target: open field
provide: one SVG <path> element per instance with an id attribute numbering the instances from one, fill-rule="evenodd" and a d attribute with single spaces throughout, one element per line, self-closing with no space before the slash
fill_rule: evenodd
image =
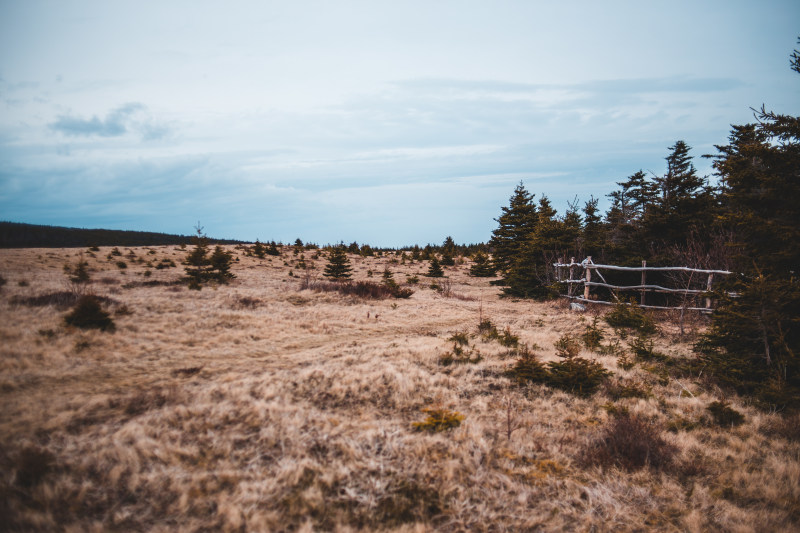
<path id="1" fill-rule="evenodd" d="M 121 249 L 122 256 L 106 258 L 112 248 L 102 248 L 92 256 L 79 249 L 0 249 L 0 273 L 7 282 L 0 293 L 0 529 L 87 531 L 355 531 L 380 529 L 402 531 L 652 530 L 659 531 L 797 531 L 800 527 L 800 445 L 796 418 L 760 412 L 736 397 L 728 396 L 702 377 L 655 361 L 635 360 L 626 340 L 599 319 L 606 346 L 619 341 L 618 352 L 604 355 L 583 349 L 582 356 L 599 362 L 614 374 L 595 396 L 584 398 L 539 384 L 519 386 L 505 374 L 518 360 L 512 348 L 478 334 L 478 323 L 485 318 L 532 348 L 542 362 L 557 360 L 554 344 L 564 333 L 582 334 L 600 309 L 576 314 L 563 302 L 546 303 L 501 299 L 487 279 L 468 277 L 468 263 L 446 268 L 451 294 L 430 289 L 426 263 L 397 263 L 395 256 L 352 258 L 356 279 L 380 281 L 384 267 L 390 267 L 398 284 L 415 273 L 420 281 L 410 299 L 362 300 L 336 293 L 301 290 L 297 257 L 286 247 L 282 256 L 256 260 L 233 247 L 235 279 L 228 285 L 194 291 L 170 282 L 182 277 L 185 249 L 167 247 Z M 598 440 L 625 411 L 649 423 L 673 454 L 665 462 L 630 470 L 597 458 Z M 89 262 L 94 293 L 107 297 L 116 332 L 66 328 L 58 298 L 34 298 L 68 290 L 63 265 L 76 263 L 80 254 Z M 652 349 L 676 360 L 691 356 L 691 334 L 681 340 L 674 324 L 662 323 Z M 462 425 L 439 433 L 414 430 L 429 408 L 448 409 L 464 415 Z M 745 417 L 741 426 L 716 425 L 706 406 L 723 398 Z M 471 362 L 443 365 L 441 356 L 453 350 L 456 333 L 466 333 Z M 155 268 L 162 259 L 175 261 L 177 268 Z M 319 257 L 314 275 L 319 275 L 326 261 Z"/>

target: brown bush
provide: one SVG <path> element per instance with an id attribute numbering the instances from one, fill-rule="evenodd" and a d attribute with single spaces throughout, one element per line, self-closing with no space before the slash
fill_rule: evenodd
<path id="1" fill-rule="evenodd" d="M 658 470 L 672 466 L 677 447 L 667 442 L 662 438 L 660 429 L 653 423 L 636 415 L 624 414 L 612 420 L 599 438 L 592 442 L 584 451 L 579 461 L 585 466 L 615 466 L 628 470 L 636 470 L 647 467 Z"/>

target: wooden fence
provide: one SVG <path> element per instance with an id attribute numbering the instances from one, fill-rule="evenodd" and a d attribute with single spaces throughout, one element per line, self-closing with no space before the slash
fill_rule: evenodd
<path id="1" fill-rule="evenodd" d="M 731 272 L 723 270 L 709 270 L 684 267 L 647 267 L 646 261 L 642 261 L 642 267 L 627 267 L 612 265 L 599 265 L 592 262 L 591 255 L 578 264 L 573 257 L 569 263 L 554 263 L 557 282 L 568 284 L 568 292 L 565 297 L 579 301 L 598 303 L 612 306 L 620 301 L 615 291 L 636 291 L 640 293 L 640 307 L 654 309 L 677 309 L 703 311 L 707 312 L 711 310 L 712 302 L 709 294 L 711 290 L 715 275 L 730 275 Z M 689 277 L 684 288 L 673 288 L 647 283 L 647 272 L 662 272 L 687 273 Z M 617 285 L 608 283 L 603 275 L 602 270 L 633 272 L 641 272 L 641 282 L 637 285 Z M 684 296 L 684 305 L 678 306 L 664 306 L 646 305 L 646 296 L 648 292 L 671 294 L 679 294 Z M 601 287 L 609 289 L 616 302 L 591 299 L 591 287 Z M 707 275 L 704 289 L 689 289 L 694 274 Z M 689 296 L 696 298 L 704 295 L 705 307 L 690 307 L 686 304 Z M 583 285 L 583 296 L 574 295 L 574 287 Z M 581 276 L 576 278 L 576 271 L 581 268 Z M 602 281 L 595 281 L 598 277 Z"/>

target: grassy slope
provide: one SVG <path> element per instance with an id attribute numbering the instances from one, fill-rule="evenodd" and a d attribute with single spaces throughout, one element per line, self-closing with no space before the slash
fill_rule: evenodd
<path id="1" fill-rule="evenodd" d="M 66 310 L 9 303 L 11 298 L 64 290 L 63 263 L 76 261 L 77 250 L 0 250 L 0 273 L 8 282 L 0 293 L 0 505 L 0 522 L 24 530 L 64 527 L 76 530 L 374 530 L 635 530 L 794 530 L 800 525 L 800 444 L 787 438 L 779 416 L 757 412 L 733 397 L 731 405 L 745 414 L 747 422 L 734 429 L 708 425 L 705 407 L 722 393 L 704 381 L 687 378 L 663 380 L 642 363 L 627 371 L 617 367 L 617 358 L 587 353 L 623 379 L 651 390 L 651 397 L 620 399 L 613 403 L 651 420 L 660 427 L 684 427 L 664 437 L 678 448 L 679 468 L 658 472 L 646 469 L 633 472 L 583 464 L 577 459 L 610 421 L 608 391 L 585 400 L 541 386 L 515 387 L 502 374 L 514 361 L 503 347 L 475 336 L 480 315 L 517 334 L 545 360 L 555 359 L 553 343 L 565 332 L 582 332 L 589 318 L 571 313 L 563 305 L 499 299 L 487 280 L 467 277 L 468 264 L 446 269 L 458 298 L 445 298 L 426 287 L 425 277 L 410 300 L 360 301 L 329 293 L 298 291 L 299 280 L 288 275 L 294 255 L 259 260 L 240 255 L 232 285 L 195 292 L 180 286 L 128 286 L 133 281 L 176 279 L 179 269 L 154 270 L 144 279 L 145 265 L 129 257 L 124 271 L 105 259 L 110 247 L 89 258 L 96 292 L 114 298 L 116 333 L 64 329 L 61 319 Z M 415 433 L 411 425 L 431 406 L 453 409 L 466 417 L 461 427 L 439 434 Z M 484 358 L 477 364 L 441 366 L 437 360 L 453 346 L 447 339 L 457 331 L 472 333 L 471 342 Z M 186 253 L 174 247 L 133 248 L 141 260 L 181 259 Z M 358 280 L 374 270 L 376 282 L 389 258 L 352 258 Z M 665 328 L 655 347 L 669 355 L 684 356 L 691 351 Z M 398 282 L 428 266 L 390 264 Z M 508 407 L 517 430 L 506 439 Z"/>

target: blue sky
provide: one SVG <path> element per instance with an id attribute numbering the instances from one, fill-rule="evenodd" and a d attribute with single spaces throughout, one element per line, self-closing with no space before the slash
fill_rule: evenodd
<path id="1" fill-rule="evenodd" d="M 726 141 L 731 125 L 752 122 L 752 106 L 800 116 L 800 77 L 789 70 L 789 58 L 800 32 L 800 3 L 793 1 L 625 2 L 443 1 L 143 2 L 0 0 L 0 219 L 30 223 L 190 234 L 197 221 L 214 237 L 326 243 L 355 240 L 381 246 L 438 243 L 450 234 L 458 243 L 487 241 L 516 184 L 522 181 L 532 193 L 548 195 L 561 213 L 571 199 L 603 198 L 620 181 L 640 169 L 663 174 L 667 147 L 682 138 L 692 147 L 697 169 L 709 174 L 708 161 L 699 157 Z"/>

